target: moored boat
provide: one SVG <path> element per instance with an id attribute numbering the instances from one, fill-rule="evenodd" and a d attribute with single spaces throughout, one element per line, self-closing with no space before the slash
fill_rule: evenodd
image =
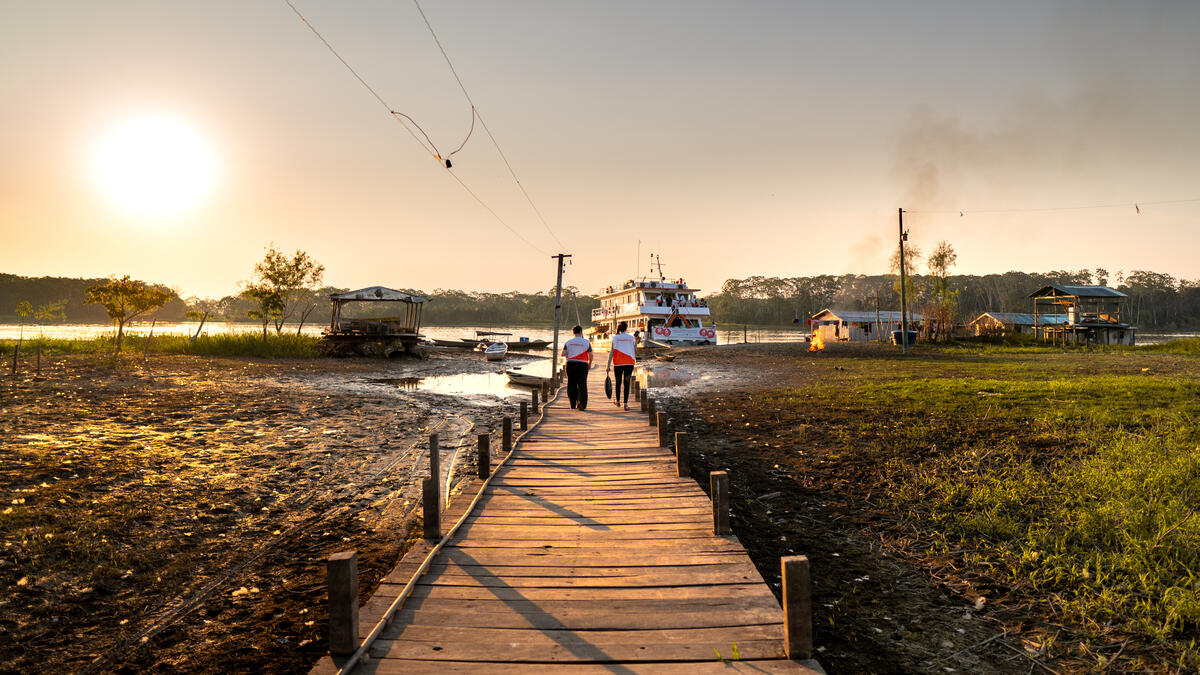
<path id="1" fill-rule="evenodd" d="M 682 278 L 668 281 L 662 274 L 659 262 L 657 279 L 626 280 L 620 287 L 608 286 L 599 295 L 601 306 L 592 311 L 593 326 L 588 329 L 589 338 L 603 342 L 616 332 L 617 324 L 626 322 L 630 333 L 640 333 L 642 344 L 648 346 L 654 343 L 667 346 L 717 344 L 716 330 L 707 302 L 697 297 L 698 289 L 690 288 Z"/>
<path id="2" fill-rule="evenodd" d="M 487 361 L 502 361 L 507 354 L 508 348 L 507 344 L 503 342 L 491 342 L 483 351 L 483 352 Z"/>

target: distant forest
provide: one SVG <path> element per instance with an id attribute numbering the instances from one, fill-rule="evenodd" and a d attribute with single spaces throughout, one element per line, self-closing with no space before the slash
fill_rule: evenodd
<path id="1" fill-rule="evenodd" d="M 1200 328 L 1200 282 L 1177 279 L 1170 275 L 1147 271 L 1134 271 L 1111 278 L 1107 270 L 1053 271 L 1045 274 L 1017 272 L 983 275 L 950 275 L 947 280 L 954 299 L 958 321 L 967 322 L 986 311 L 1033 313 L 1031 294 L 1049 284 L 1078 285 L 1107 285 L 1129 296 L 1122 318 L 1141 329 L 1163 330 Z M 753 277 L 725 281 L 720 292 L 708 297 L 719 324 L 784 324 L 808 317 L 823 309 L 864 310 L 881 310 L 899 310 L 897 274 L 870 276 L 852 275 L 779 278 Z M 909 296 L 913 311 L 920 311 L 934 286 L 932 277 L 915 275 L 912 280 L 916 298 Z"/>
<path id="2" fill-rule="evenodd" d="M 1105 284 L 1127 294 L 1126 319 L 1143 330 L 1200 329 L 1200 283 L 1149 271 L 1135 271 L 1110 279 L 1106 270 L 1055 271 L 1043 274 L 1018 272 L 984 275 L 952 275 L 947 278 L 955 300 L 958 321 L 968 321 L 984 311 L 1032 312 L 1030 294 L 1048 284 Z M 867 310 L 880 309 L 899 309 L 894 275 L 827 275 L 788 278 L 758 277 L 726 280 L 720 292 L 707 297 L 719 324 L 787 325 L 827 308 Z M 402 289 L 434 299 L 424 308 L 423 321 L 426 325 L 460 325 L 545 324 L 552 320 L 554 289 L 539 293 L 490 293 L 437 289 L 429 293 L 414 289 Z M 86 287 L 106 280 L 0 275 L 0 321 L 17 323 L 16 305 L 25 300 L 36 308 L 65 300 L 65 321 L 72 323 L 105 323 L 109 320 L 101 306 L 84 304 Z M 210 321 L 248 321 L 247 312 L 256 308 L 255 302 L 234 294 L 218 299 L 176 297 L 145 320 L 186 321 L 188 311 L 210 312 Z M 572 325 L 578 316 L 586 326 L 598 301 L 592 296 L 578 295 L 570 288 L 564 289 L 563 319 Z M 328 320 L 329 294 L 349 289 L 326 287 L 312 292 L 306 303 L 314 308 L 307 323 L 323 323 Z M 933 285 L 929 276 L 914 276 L 914 311 L 919 311 Z M 357 316 L 383 316 L 391 309 L 384 303 L 353 308 Z"/>
<path id="3" fill-rule="evenodd" d="M 553 288 L 541 293 L 487 293 L 437 289 L 430 293 L 415 289 L 400 289 L 433 298 L 423 309 L 423 323 L 427 325 L 458 325 L 547 324 L 553 321 L 554 292 Z M 24 277 L 0 273 L 0 321 L 8 323 L 37 323 L 33 318 L 23 319 L 16 314 L 16 306 L 24 301 L 37 308 L 66 300 L 63 310 L 66 323 L 107 323 L 109 319 L 101 305 L 85 305 L 86 288 L 108 280 L 55 277 Z M 175 297 L 159 310 L 146 314 L 144 320 L 181 322 L 189 320 L 188 312 L 209 312 L 209 321 L 250 321 L 246 313 L 257 308 L 257 302 L 238 295 L 231 295 L 218 299 L 190 297 L 182 298 L 174 291 Z M 594 297 L 580 295 L 576 300 L 573 286 L 563 289 L 563 320 L 572 325 L 578 315 L 586 325 L 590 320 L 591 310 L 600 304 Z M 304 303 L 314 308 L 306 322 L 321 324 L 329 321 L 329 295 L 351 289 L 324 287 L 309 294 Z M 396 309 L 388 303 L 363 303 L 348 310 L 355 316 L 384 316 Z"/>

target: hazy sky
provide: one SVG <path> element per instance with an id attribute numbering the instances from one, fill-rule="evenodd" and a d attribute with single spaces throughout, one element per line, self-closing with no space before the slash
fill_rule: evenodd
<path id="1" fill-rule="evenodd" d="M 327 266 L 327 284 L 538 291 L 554 284 L 553 252 L 575 254 L 565 280 L 587 292 L 645 271 L 648 252 L 662 252 L 666 272 L 713 292 L 730 277 L 884 272 L 896 231 L 896 208 L 953 212 L 906 215 L 912 243 L 927 250 L 948 238 L 959 252 L 957 273 L 1090 268 L 1149 269 L 1200 279 L 1200 202 L 1095 209 L 989 213 L 976 211 L 1200 199 L 1200 2 L 739 2 L 426 0 L 422 5 L 482 115 L 562 246 L 531 211 L 481 127 L 454 160 L 453 172 L 540 252 L 506 230 L 429 156 L 281 1 L 4 1 L 0 34 L 0 273 L 99 277 L 119 273 L 178 286 L 186 294 L 217 296 L 234 292 L 269 243 L 307 251 Z M 394 109 L 413 116 L 443 150 L 459 145 L 470 123 L 470 109 L 411 1 L 292 1 Z M 216 182 L 205 198 L 183 214 L 151 218 L 122 209 L 97 184 L 89 163 L 98 143 L 125 120 L 154 114 L 193 128 L 216 159 Z"/>

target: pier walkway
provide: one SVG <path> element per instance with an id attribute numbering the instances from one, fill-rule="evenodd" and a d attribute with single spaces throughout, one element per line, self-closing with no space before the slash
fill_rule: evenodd
<path id="1" fill-rule="evenodd" d="M 705 673 L 762 672 L 813 673 L 809 668 L 785 657 L 782 609 L 735 537 L 713 535 L 713 504 L 693 479 L 677 477 L 673 451 L 659 447 L 657 431 L 642 413 L 620 411 L 602 394 L 603 371 L 591 372 L 590 405 L 584 413 L 570 409 L 565 391 L 547 406 L 543 420 L 520 440 L 511 456 L 498 469 L 457 531 L 445 540 L 423 575 L 413 578 L 435 545 L 422 540 L 387 578 L 361 613 L 360 638 L 367 635 L 411 579 L 412 591 L 371 645 L 353 673 L 481 673 L 670 672 Z M 444 517 L 449 524 L 460 519 L 477 488 L 468 487 Z M 337 672 L 336 663 L 327 656 L 313 672 Z"/>

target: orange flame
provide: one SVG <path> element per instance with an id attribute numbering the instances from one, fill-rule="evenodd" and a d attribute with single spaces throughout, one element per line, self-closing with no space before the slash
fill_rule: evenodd
<path id="1" fill-rule="evenodd" d="M 825 347 L 824 341 L 819 328 L 812 336 L 810 340 L 810 346 L 808 350 L 809 352 L 822 351 Z"/>

